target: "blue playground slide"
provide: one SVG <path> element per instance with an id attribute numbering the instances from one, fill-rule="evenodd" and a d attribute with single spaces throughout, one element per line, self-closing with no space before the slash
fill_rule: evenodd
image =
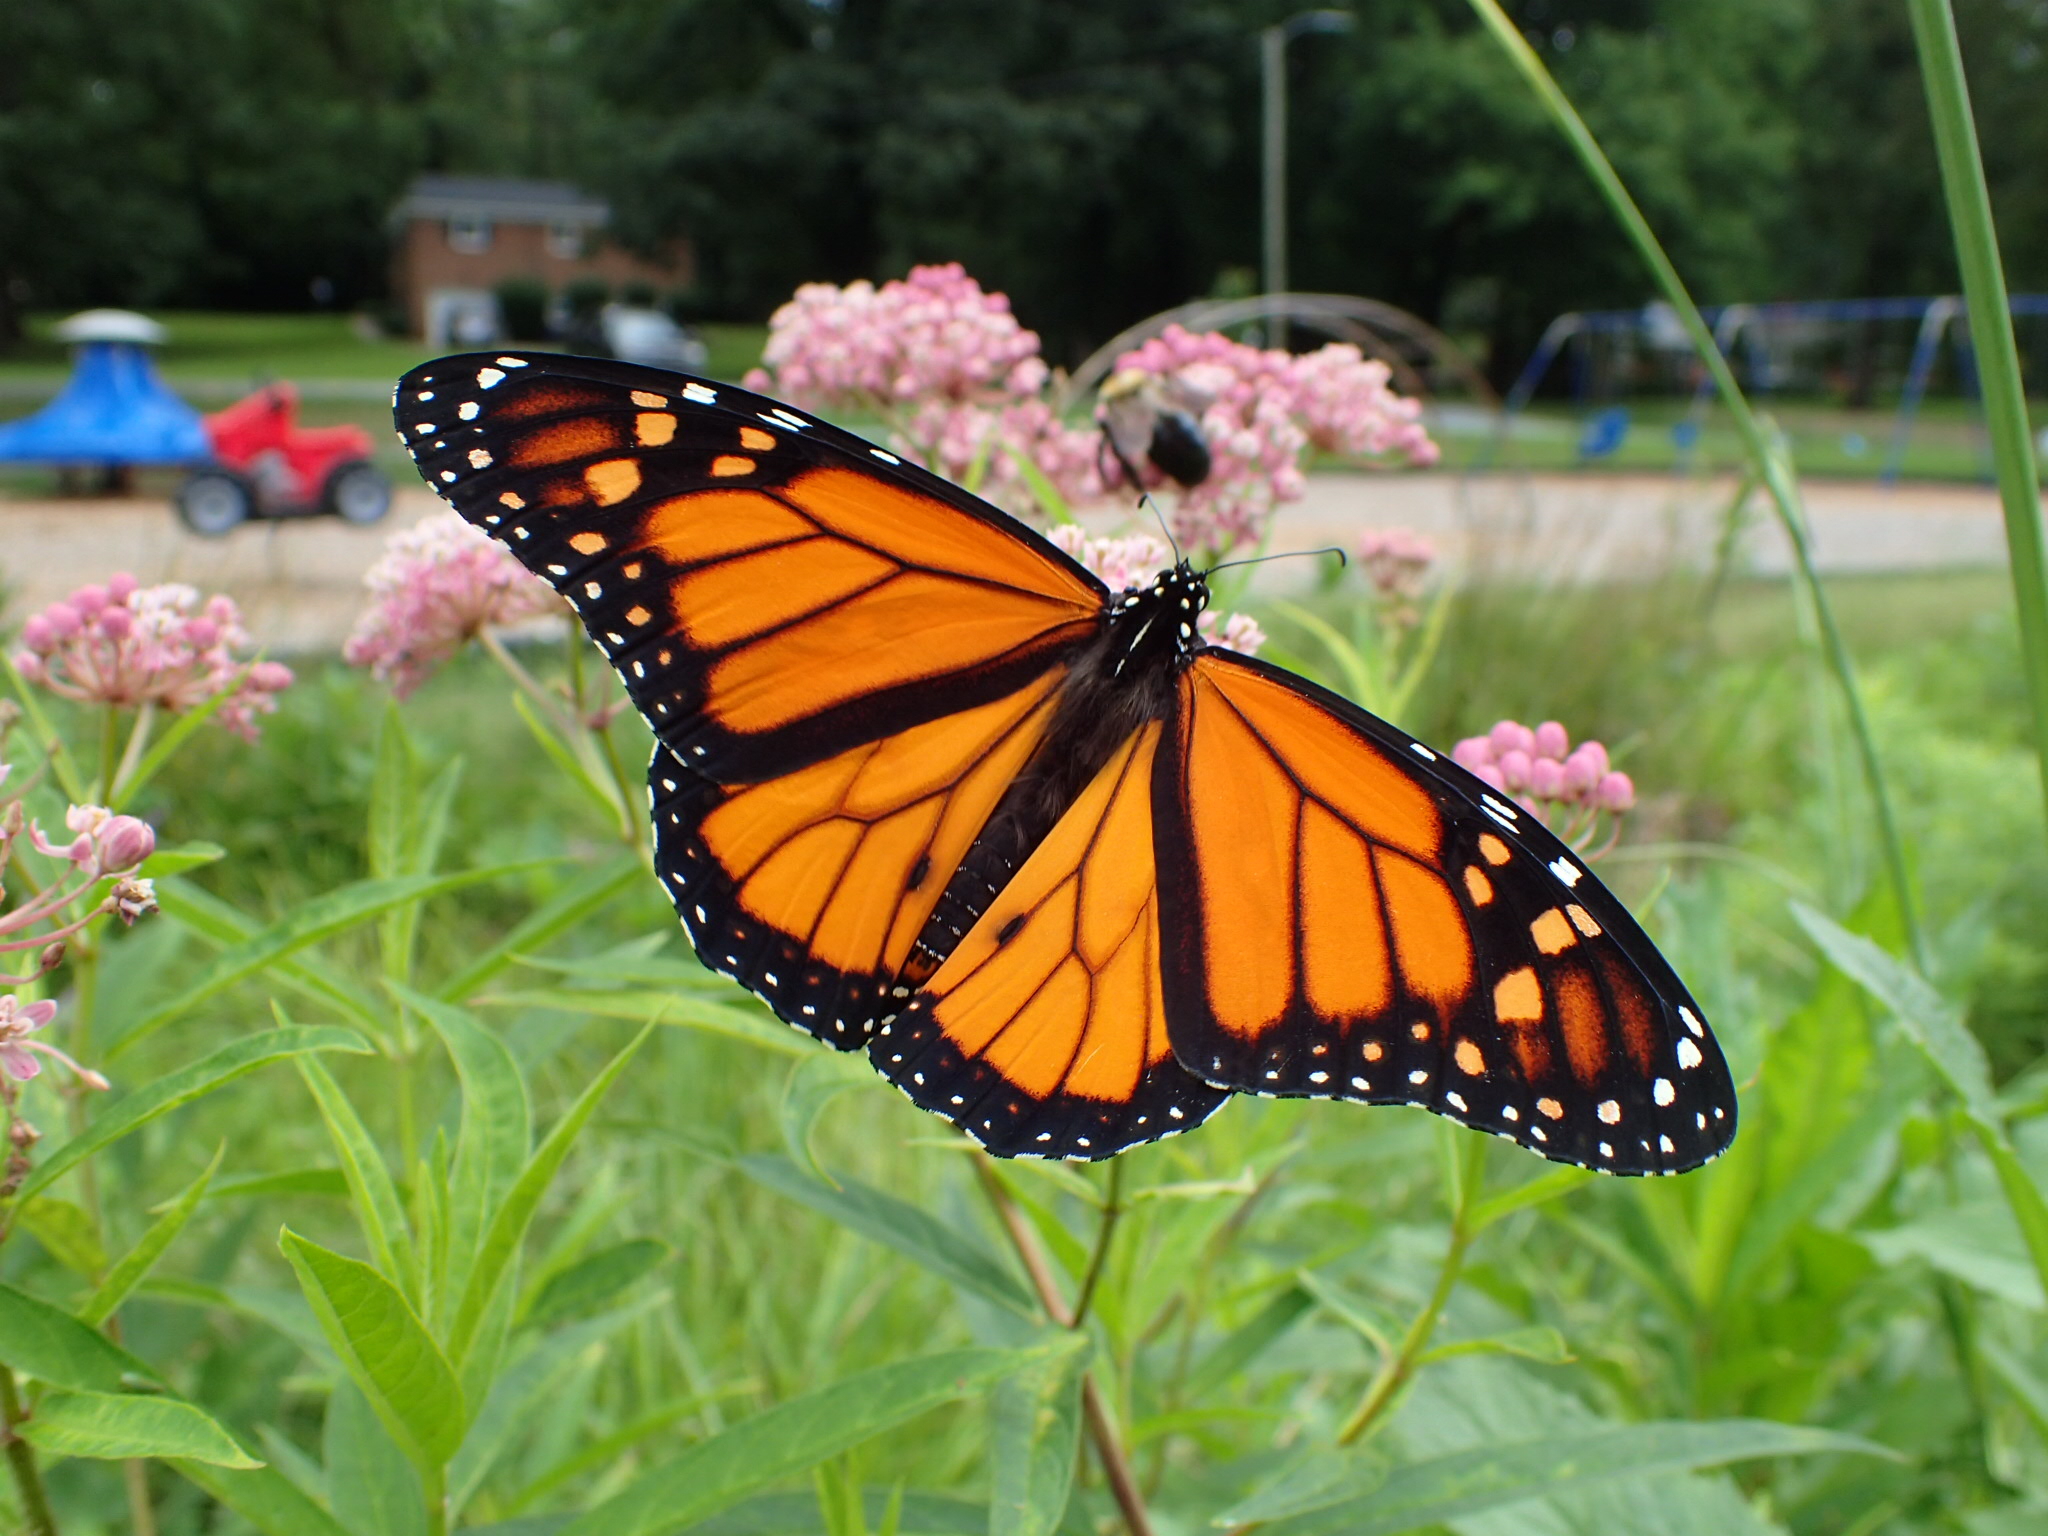
<path id="1" fill-rule="evenodd" d="M 165 387 L 143 347 L 132 342 L 98 340 L 85 342 L 78 350 L 74 370 L 61 392 L 38 413 L 0 426 L 0 461 L 30 461 L 82 466 L 186 464 L 210 459 L 213 451 L 199 414 Z"/>

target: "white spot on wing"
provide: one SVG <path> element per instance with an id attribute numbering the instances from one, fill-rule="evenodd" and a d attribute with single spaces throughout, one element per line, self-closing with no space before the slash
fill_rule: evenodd
<path id="1" fill-rule="evenodd" d="M 1552 873 L 1569 888 L 1575 888 L 1584 873 L 1565 858 L 1561 856 L 1548 866 Z"/>
<path id="2" fill-rule="evenodd" d="M 1692 1040 L 1681 1038 L 1677 1044 L 1676 1055 L 1681 1068 L 1690 1070 L 1697 1067 L 1702 1061 L 1702 1054 Z"/>
<path id="3" fill-rule="evenodd" d="M 715 404 L 717 397 L 717 392 L 701 384 L 693 381 L 686 384 L 683 390 L 683 398 L 695 404 L 706 405 Z"/>
<path id="4" fill-rule="evenodd" d="M 490 389 L 503 380 L 507 376 L 502 371 L 496 368 L 487 367 L 479 370 L 477 377 L 477 382 L 480 388 Z"/>

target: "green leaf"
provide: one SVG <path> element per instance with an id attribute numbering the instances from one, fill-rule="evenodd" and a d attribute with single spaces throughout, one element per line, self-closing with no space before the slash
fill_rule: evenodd
<path id="1" fill-rule="evenodd" d="M 1749 1459 L 1828 1453 L 1855 1453 L 1898 1459 L 1890 1449 L 1856 1436 L 1770 1420 L 1733 1419 L 1708 1421 L 1666 1421 L 1595 1427 L 1582 1432 L 1461 1451 L 1397 1467 L 1363 1494 L 1340 1483 L 1323 1491 L 1321 1508 L 1276 1509 L 1286 1492 L 1277 1489 L 1270 1500 L 1247 1501 L 1213 1518 L 1215 1526 L 1271 1522 L 1267 1536 L 1386 1536 L 1453 1521 L 1479 1512 L 1589 1484 L 1709 1468 Z"/>
<path id="2" fill-rule="evenodd" d="M 447 1002 L 460 1002 L 522 955 L 577 926 L 616 897 L 645 878 L 645 868 L 638 856 L 625 855 L 582 872 L 544 905 L 538 908 L 436 989 L 436 996 Z"/>
<path id="3" fill-rule="evenodd" d="M 173 1459 L 168 1464 L 218 1502 L 233 1511 L 268 1536 L 361 1536 L 345 1529 L 327 1511 L 273 1468 L 233 1471 L 195 1460 Z"/>
<path id="4" fill-rule="evenodd" d="M 902 1255 L 950 1283 L 1027 1318 L 1038 1319 L 1037 1302 L 999 1258 L 962 1228 L 944 1223 L 920 1208 L 851 1178 L 842 1178 L 836 1188 L 805 1176 L 787 1159 L 770 1153 L 738 1157 L 734 1165 L 750 1177 Z"/>
<path id="5" fill-rule="evenodd" d="M 542 867 L 548 861 L 526 861 L 438 876 L 410 876 L 354 882 L 301 903 L 291 914 L 217 955 L 191 984 L 137 1021 L 114 1045 L 109 1055 L 118 1055 L 204 1001 L 296 952 L 359 926 L 403 904 L 424 901 L 458 889 Z"/>
<path id="6" fill-rule="evenodd" d="M 816 1179 L 830 1185 L 836 1183 L 818 1162 L 810 1142 L 813 1129 L 826 1104 L 843 1092 L 877 1082 L 877 1078 L 864 1059 L 834 1051 L 813 1051 L 800 1058 L 791 1069 L 782 1096 L 779 1115 L 784 1143 L 792 1160 Z"/>
<path id="7" fill-rule="evenodd" d="M 609 817 L 616 819 L 620 808 L 611 787 L 589 769 L 574 750 L 565 743 L 554 728 L 540 716 L 534 705 L 524 692 L 516 690 L 511 695 L 513 707 L 540 748 L 572 782 L 579 784 Z"/>
<path id="8" fill-rule="evenodd" d="M 306 952 L 278 959 L 267 968 L 265 976 L 281 990 L 334 1007 L 370 1035 L 382 1034 L 387 1022 L 372 996 L 336 971 L 316 953 Z M 157 892 L 161 916 L 219 948 L 244 942 L 263 929 L 263 924 L 212 894 L 178 880 L 159 885 Z"/>
<path id="9" fill-rule="evenodd" d="M 593 1354 L 611 1335 L 668 1302 L 668 1292 L 658 1292 L 630 1305 L 564 1329 L 546 1337 L 495 1378 L 448 1473 L 450 1515 L 459 1513 L 517 1437 L 554 1402 L 564 1380 L 579 1361 Z"/>
<path id="10" fill-rule="evenodd" d="M 419 1296 L 421 1281 L 419 1263 L 403 1209 L 386 1164 L 346 1094 L 317 1059 L 302 1058 L 296 1063 L 300 1074 L 312 1094 L 338 1154 L 357 1219 L 378 1269 L 411 1297 Z"/>
<path id="11" fill-rule="evenodd" d="M 423 1493 L 417 1473 L 354 1381 L 338 1380 L 326 1406 L 321 1446 L 330 1499 L 336 1517 L 358 1536 L 426 1536 L 428 1526 Z"/>
<path id="12" fill-rule="evenodd" d="M 88 1156 L 164 1114 L 206 1094 L 269 1062 L 309 1053 L 331 1051 L 369 1055 L 371 1048 L 356 1031 L 330 1026 L 275 1029 L 233 1041 L 192 1064 L 149 1083 L 103 1110 L 86 1130 L 45 1157 L 24 1183 L 18 1198 L 30 1199 Z"/>
<path id="13" fill-rule="evenodd" d="M 1475 1235 L 1508 1215 L 1558 1199 L 1598 1177 L 1591 1169 L 1567 1166 L 1551 1169 L 1515 1187 L 1481 1199 L 1474 1209 L 1468 1224 L 1471 1232 Z"/>
<path id="14" fill-rule="evenodd" d="M 141 867 L 139 875 L 158 881 L 215 862 L 225 857 L 226 850 L 219 845 L 201 841 L 193 841 L 174 846 L 159 845 Z"/>
<path id="15" fill-rule="evenodd" d="M 1419 1358 L 1422 1364 L 1464 1355 L 1485 1354 L 1509 1355 L 1555 1365 L 1571 1363 L 1575 1359 L 1559 1330 L 1546 1326 L 1534 1326 L 1496 1334 L 1446 1342 L 1428 1350 Z"/>
<path id="16" fill-rule="evenodd" d="M 1064 497 L 1027 452 L 1005 441 L 1001 449 L 1028 488 L 1049 522 L 1054 525 L 1073 523 L 1075 519 L 1070 506 Z M 985 441 L 980 457 L 987 455 L 988 446 Z"/>
<path id="17" fill-rule="evenodd" d="M 478 1024 L 466 1010 L 394 984 L 393 993 L 432 1027 L 453 1059 L 461 1086 L 461 1107 L 451 1184 L 446 1270 L 436 1304 L 444 1313 L 465 1288 L 480 1244 L 494 1212 L 528 1158 L 531 1138 L 531 1113 L 526 1084 L 512 1053 L 499 1036 Z"/>
<path id="18" fill-rule="evenodd" d="M 999 1382 L 992 1393 L 991 1478 L 988 1536 L 1053 1536 L 1064 1519 L 1078 1457 L 1082 1410 L 1081 1399 L 1089 1342 L 1082 1333 L 1065 1331 L 1048 1344 L 1044 1357 Z"/>
<path id="19" fill-rule="evenodd" d="M 1873 995 L 1896 1016 L 1909 1038 L 1962 1100 L 1971 1114 L 1992 1124 L 1998 1124 L 1989 1066 L 1980 1043 L 1964 1023 L 1962 1010 L 1941 996 L 1917 971 L 1870 940 L 1852 932 L 1810 906 L 1793 901 L 1792 914 L 1831 963 Z"/>
<path id="20" fill-rule="evenodd" d="M 804 1056 L 818 1049 L 817 1044 L 791 1028 L 774 1022 L 764 1013 L 748 1007 L 677 996 L 669 992 L 607 992 L 545 989 L 491 994 L 474 999 L 478 1006 L 552 1009 L 570 1013 L 692 1029 L 737 1040 L 783 1055 Z"/>
<path id="21" fill-rule="evenodd" d="M 124 1374 L 147 1379 L 158 1379 L 156 1371 L 87 1325 L 51 1304 L 5 1284 L 0 1284 L 0 1363 L 51 1385 L 79 1391 L 119 1391 Z"/>
<path id="22" fill-rule="evenodd" d="M 674 1251 L 666 1244 L 652 1239 L 633 1239 L 599 1250 L 549 1277 L 527 1307 L 521 1322 L 528 1326 L 543 1326 L 598 1310 L 665 1263 Z"/>
<path id="23" fill-rule="evenodd" d="M 1281 1291 L 1249 1321 L 1215 1345 L 1196 1366 L 1188 1380 L 1185 1396 L 1190 1401 L 1201 1401 L 1220 1389 L 1293 1328 L 1316 1304 L 1315 1298 L 1298 1283 Z"/>
<path id="24" fill-rule="evenodd" d="M 490 1223 L 450 1328 L 450 1351 L 456 1361 L 465 1363 L 493 1306 L 510 1310 L 508 1280 L 526 1232 L 541 1199 L 577 1137 L 607 1091 L 653 1031 L 650 1024 L 613 1059 L 557 1123 L 518 1176 Z"/>
<path id="25" fill-rule="evenodd" d="M 2033 1311 L 2041 1311 L 2048 1302 L 2008 1207 L 1989 1198 L 1936 1209 L 1914 1220 L 1888 1229 L 1858 1231 L 1853 1236 L 1881 1262 L 1894 1266 L 1914 1257 L 1977 1289 Z"/>
<path id="26" fill-rule="evenodd" d="M 108 1460 L 146 1457 L 183 1458 L 231 1469 L 251 1469 L 264 1464 L 248 1455 L 223 1426 L 195 1405 L 168 1397 L 69 1391 L 45 1396 L 19 1431 L 21 1437 L 48 1454 Z"/>
<path id="27" fill-rule="evenodd" d="M 350 1192 L 347 1178 L 339 1168 L 313 1167 L 272 1173 L 237 1175 L 218 1180 L 212 1187 L 207 1198 L 214 1201 L 245 1198 L 252 1199 L 279 1196 L 299 1197 L 310 1196 L 347 1198 Z"/>
<path id="28" fill-rule="evenodd" d="M 205 1196 L 226 1149 L 223 1142 L 201 1174 L 179 1194 L 160 1218 L 148 1229 L 130 1252 L 122 1257 L 80 1309 L 77 1316 L 85 1325 L 96 1328 L 112 1315 L 140 1282 L 145 1279 Z"/>
<path id="29" fill-rule="evenodd" d="M 372 1267 L 314 1244 L 286 1228 L 280 1233 L 280 1244 L 332 1349 L 387 1428 L 429 1484 L 438 1484 L 439 1471 L 459 1447 L 467 1417 L 462 1391 L 451 1366 L 398 1289 Z"/>
<path id="30" fill-rule="evenodd" d="M 756 1491 L 779 1482 L 936 1407 L 963 1398 L 1034 1362 L 1038 1351 L 963 1349 L 874 1368 L 770 1409 L 669 1459 L 666 1464 L 574 1520 L 560 1536 L 660 1536 L 703 1520 Z"/>
<path id="31" fill-rule="evenodd" d="M 22 1206 L 16 1219 L 21 1227 L 31 1234 L 58 1263 L 90 1283 L 105 1270 L 107 1261 L 91 1216 L 81 1207 L 72 1202 L 46 1196 L 30 1200 Z"/>
<path id="32" fill-rule="evenodd" d="M 2026 1362 L 1991 1339 L 1980 1334 L 1976 1340 L 1978 1351 L 1994 1374 L 2002 1380 L 2034 1424 L 2037 1434 L 2048 1436 L 2048 1387 Z"/>

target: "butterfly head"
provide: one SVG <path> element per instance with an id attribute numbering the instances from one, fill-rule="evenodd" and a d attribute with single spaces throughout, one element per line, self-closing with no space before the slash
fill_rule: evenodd
<path id="1" fill-rule="evenodd" d="M 1116 656 L 1115 672 L 1119 675 L 1148 661 L 1190 655 L 1203 644 L 1198 627 L 1199 616 L 1208 605 L 1209 591 L 1205 578 L 1184 559 L 1149 582 L 1127 588 L 1111 600 L 1107 610 Z"/>

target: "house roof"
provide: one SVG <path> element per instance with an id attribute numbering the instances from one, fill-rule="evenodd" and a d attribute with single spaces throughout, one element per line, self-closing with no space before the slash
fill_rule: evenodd
<path id="1" fill-rule="evenodd" d="M 566 183 L 507 178 L 434 175 L 417 176 L 393 212 L 398 219 L 440 219 L 470 217 L 521 223 L 564 223 L 586 227 L 601 227 L 609 221 L 610 205 Z"/>

